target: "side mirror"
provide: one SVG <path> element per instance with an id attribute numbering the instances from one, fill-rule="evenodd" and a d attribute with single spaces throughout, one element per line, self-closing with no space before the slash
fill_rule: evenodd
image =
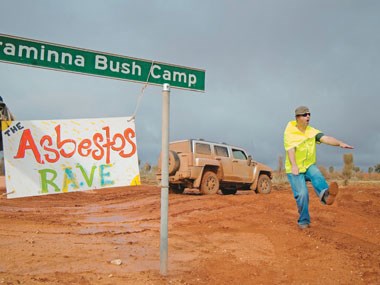
<path id="1" fill-rule="evenodd" d="M 250 155 L 248 155 L 247 162 L 248 165 L 251 165 L 252 160 L 252 156 Z"/>

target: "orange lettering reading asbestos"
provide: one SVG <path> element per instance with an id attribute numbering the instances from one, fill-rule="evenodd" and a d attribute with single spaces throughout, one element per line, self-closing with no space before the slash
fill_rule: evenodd
<path id="1" fill-rule="evenodd" d="M 122 133 L 118 133 L 112 134 L 109 126 L 106 126 L 101 129 L 105 132 L 95 132 L 91 138 L 85 138 L 79 141 L 72 138 L 62 138 L 61 125 L 57 125 L 54 129 L 56 134 L 55 136 L 46 135 L 42 136 L 39 142 L 39 147 L 37 144 L 30 129 L 23 130 L 17 152 L 13 159 L 21 159 L 25 157 L 26 152 L 31 151 L 37 163 L 44 164 L 46 160 L 49 163 L 55 163 L 62 157 L 69 158 L 76 154 L 83 157 L 87 157 L 91 155 L 95 160 L 100 160 L 105 159 L 105 163 L 109 165 L 111 158 L 111 153 L 116 152 L 120 157 L 127 158 L 133 156 L 136 152 L 137 147 L 134 141 L 132 140 L 135 136 L 135 131 L 130 128 L 125 129 Z"/>

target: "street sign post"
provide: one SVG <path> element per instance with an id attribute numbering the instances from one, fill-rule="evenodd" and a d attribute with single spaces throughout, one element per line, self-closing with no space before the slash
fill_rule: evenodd
<path id="1" fill-rule="evenodd" d="M 205 91 L 205 72 L 204 70 L 141 59 L 73 47 L 17 37 L 8 35 L 0 34 L 0 61 L 10 63 L 49 69 L 83 74 L 122 80 L 134 81 L 158 85 L 169 84 L 173 88 L 185 89 L 202 92 Z"/>
<path id="2" fill-rule="evenodd" d="M 170 106 L 170 85 L 164 83 L 162 93 L 162 149 L 161 184 L 161 211 L 160 234 L 160 273 L 163 275 L 167 275 L 168 265 L 168 204 L 169 182 L 169 122 L 170 112 L 169 113 Z"/>

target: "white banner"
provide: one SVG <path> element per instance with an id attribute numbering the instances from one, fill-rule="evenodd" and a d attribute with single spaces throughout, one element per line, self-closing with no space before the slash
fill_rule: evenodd
<path id="1" fill-rule="evenodd" d="M 102 188 L 135 185 L 139 185 L 140 181 L 136 139 L 134 121 L 128 122 L 130 117 L 120 118 L 85 119 L 33 121 L 21 121 L 3 122 L 3 134 L 7 197 L 12 198 L 97 189 Z"/>

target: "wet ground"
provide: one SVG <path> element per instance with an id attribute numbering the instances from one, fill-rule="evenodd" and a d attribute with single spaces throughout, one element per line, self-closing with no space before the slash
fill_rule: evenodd
<path id="1" fill-rule="evenodd" d="M 181 195 L 169 195 L 169 260 L 167 277 L 160 274 L 160 188 L 152 186 L 129 187 L 16 199 L 6 199 L 4 194 L 0 200 L 0 284 L 240 284 L 380 284 L 380 184 L 367 183 L 351 185 L 342 188 L 335 204 L 331 206 L 321 205 L 312 191 L 310 197 L 311 228 L 302 231 L 296 227 L 297 214 L 296 207 L 289 187 L 275 185 L 271 194 L 265 195 L 239 191 L 237 195 L 224 195 L 201 196 L 195 191 L 188 191 Z M 5 193 L 4 180 L 1 187 L 0 192 Z"/>

